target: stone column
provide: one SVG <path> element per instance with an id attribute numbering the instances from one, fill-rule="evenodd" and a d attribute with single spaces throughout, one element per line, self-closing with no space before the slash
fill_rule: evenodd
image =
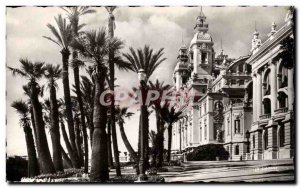
<path id="1" fill-rule="evenodd" d="M 197 74 L 198 72 L 198 50 L 196 46 L 194 46 L 193 53 L 193 61 L 194 71 L 193 72 Z"/>
<path id="2" fill-rule="evenodd" d="M 258 120 L 257 111 L 258 102 L 257 95 L 255 91 L 257 91 L 258 87 L 257 89 L 258 85 L 257 87 L 257 73 L 253 73 L 252 75 L 253 83 L 253 122 L 256 122 Z"/>
<path id="3" fill-rule="evenodd" d="M 293 72 L 294 68 L 290 68 L 292 69 L 288 69 L 288 102 L 289 110 L 293 110 L 294 98 L 294 92 L 293 77 Z"/>
<path id="4" fill-rule="evenodd" d="M 277 80 L 276 75 L 277 75 L 276 70 L 276 65 L 275 63 L 277 62 L 271 62 L 271 71 L 270 75 L 271 89 L 271 114 L 273 117 L 274 113 L 274 112 L 277 108 L 277 83 L 276 85 Z"/>
<path id="5" fill-rule="evenodd" d="M 256 90 L 253 90 L 253 93 L 256 93 L 257 91 L 257 110 L 256 108 L 257 112 L 257 119 L 259 119 L 259 116 L 262 115 L 262 73 L 260 72 L 257 73 L 257 78 L 256 83 L 257 81 L 257 86 Z"/>

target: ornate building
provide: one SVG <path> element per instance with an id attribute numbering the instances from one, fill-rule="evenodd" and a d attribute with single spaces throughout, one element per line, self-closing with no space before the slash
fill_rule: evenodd
<path id="1" fill-rule="evenodd" d="M 194 35 L 188 48 L 183 44 L 178 51 L 177 62 L 173 76 L 178 93 L 188 93 L 188 99 L 191 104 L 184 109 L 184 117 L 173 126 L 173 136 L 172 147 L 173 153 L 190 152 L 196 147 L 207 144 L 222 144 L 230 155 L 230 160 L 235 160 L 281 158 L 288 155 L 292 157 L 292 138 L 290 137 L 291 123 L 291 113 L 294 99 L 293 96 L 292 78 L 293 68 L 285 69 L 280 60 L 275 63 L 271 60 L 280 52 L 279 42 L 291 34 L 291 25 L 286 24 L 283 28 L 277 31 L 274 23 L 268 40 L 262 43 L 259 37 L 259 33 L 255 31 L 252 43 L 251 54 L 237 59 L 232 59 L 227 56 L 222 49 L 219 55 L 216 55 L 213 47 L 214 43 L 208 29 L 208 24 L 205 16 L 201 9 L 200 15 L 196 19 L 196 23 L 194 29 Z M 278 141 L 279 135 L 284 135 L 284 141 Z M 285 147 L 277 149 L 280 143 Z M 249 130 L 251 133 L 251 140 L 249 137 Z"/>
<path id="2" fill-rule="evenodd" d="M 285 21 L 285 25 L 278 30 L 276 30 L 276 24 L 272 23 L 272 28 L 267 40 L 262 43 L 261 42 L 258 37 L 259 35 L 257 31 L 254 33 L 254 37 L 252 41 L 252 56 L 246 61 L 252 68 L 252 72 L 253 91 L 256 91 L 253 96 L 253 122 L 251 128 L 251 133 L 250 140 L 251 150 L 250 155 L 252 159 L 265 159 L 292 158 L 294 155 L 294 119 L 293 115 L 294 109 L 294 62 L 287 62 L 288 60 L 281 57 L 281 53 L 284 49 L 281 48 L 284 42 L 293 41 L 293 17 L 292 10 L 290 10 Z M 289 57 L 291 61 L 294 57 Z"/>

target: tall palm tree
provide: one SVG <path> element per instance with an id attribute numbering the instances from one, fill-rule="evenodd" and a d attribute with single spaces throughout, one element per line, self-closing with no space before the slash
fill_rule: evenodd
<path id="1" fill-rule="evenodd" d="M 73 69 L 75 86 L 80 113 L 80 119 L 82 128 L 84 143 L 84 172 L 87 173 L 88 171 L 88 141 L 86 127 L 85 117 L 85 113 L 81 94 L 80 87 L 80 83 L 79 68 L 84 65 L 83 62 L 78 59 L 78 54 L 76 50 L 73 50 L 73 54 L 72 67 Z M 79 34 L 80 29 L 86 25 L 84 24 L 80 24 L 79 26 L 79 18 L 84 15 L 89 14 L 97 12 L 96 11 L 87 6 L 82 6 L 80 7 L 65 7 L 67 8 L 62 7 L 62 8 L 67 14 L 69 21 L 70 21 L 73 34 L 73 39 L 75 39 Z"/>
<path id="2" fill-rule="evenodd" d="M 153 73 L 162 62 L 166 60 L 166 58 L 162 58 L 162 57 L 164 53 L 162 48 L 155 52 L 154 51 L 150 46 L 146 45 L 145 45 L 143 49 L 141 48 L 135 50 L 131 47 L 129 48 L 130 52 L 131 53 L 122 53 L 125 58 L 127 63 L 131 65 L 130 70 L 136 73 L 138 73 L 141 68 L 145 71 L 146 77 L 145 83 L 147 84 L 150 78 Z M 145 148 L 146 157 L 148 157 L 149 145 L 148 137 L 149 129 L 149 117 L 148 119 L 149 114 L 147 109 L 142 109 L 140 110 L 146 112 L 145 116 L 147 120 L 145 125 L 144 126 L 145 128 L 143 138 L 144 138 Z M 139 133 L 140 135 L 141 129 L 141 123 L 139 126 Z M 143 104 L 143 108 L 147 108 L 147 106 Z M 148 160 L 148 159 L 144 160 L 147 164 Z M 139 135 L 139 140 L 138 142 L 140 143 L 140 137 Z"/>
<path id="3" fill-rule="evenodd" d="M 138 160 L 138 157 L 136 153 L 132 147 L 126 135 L 124 128 L 125 118 L 129 118 L 135 113 L 129 112 L 128 113 L 128 108 L 124 107 L 125 108 L 116 107 L 116 121 L 119 125 L 119 126 L 121 137 L 127 150 L 132 158 L 136 161 Z"/>
<path id="4" fill-rule="evenodd" d="M 111 96 L 110 113 L 111 113 L 110 120 L 110 127 L 112 135 L 113 146 L 115 163 L 116 173 L 117 176 L 121 176 L 120 164 L 119 159 L 119 152 L 118 148 L 116 131 L 115 122 L 115 104 L 114 95 Z M 110 85 L 110 90 L 114 92 L 114 79 L 115 79 L 114 75 L 115 73 L 114 68 L 114 64 L 113 60 L 115 51 L 110 50 L 109 53 L 109 76 L 110 82 L 109 87 Z M 114 17 L 113 12 L 116 7 L 112 6 L 113 7 L 106 7 L 107 12 L 108 10 L 109 15 L 108 30 L 108 34 L 110 39 L 113 39 L 114 35 Z"/>
<path id="5" fill-rule="evenodd" d="M 175 105 L 170 108 L 167 106 L 165 106 L 162 110 L 162 116 L 167 123 L 168 123 L 168 128 L 167 126 L 168 132 L 168 146 L 167 157 L 167 161 L 169 162 L 171 158 L 171 152 L 172 136 L 172 132 L 173 124 L 182 118 L 183 108 L 183 107 L 176 109 Z"/>
<path id="6" fill-rule="evenodd" d="M 61 74 L 62 70 L 59 65 L 53 66 L 55 65 L 48 64 L 46 67 L 45 76 L 48 81 L 48 86 L 50 93 L 50 116 L 51 122 L 50 131 L 52 143 L 53 153 L 53 161 L 56 171 L 61 171 L 63 170 L 63 166 L 62 155 L 60 147 L 61 147 L 60 141 L 59 120 L 59 114 L 57 100 L 56 93 L 56 89 L 57 85 L 56 81 L 61 78 Z"/>
<path id="7" fill-rule="evenodd" d="M 20 118 L 19 122 L 21 127 L 23 127 L 23 130 L 25 134 L 25 138 L 27 150 L 28 158 L 28 175 L 29 177 L 33 177 L 39 175 L 39 169 L 38 162 L 36 154 L 35 146 L 31 128 L 30 124 L 30 120 L 29 116 L 30 110 L 28 106 L 25 101 L 19 100 L 18 101 L 14 101 L 11 105 L 12 107 L 16 109 L 20 116 Z"/>
<path id="8" fill-rule="evenodd" d="M 159 92 L 159 96 L 157 100 L 151 101 L 151 103 L 153 106 L 155 112 L 156 118 L 157 133 L 156 134 L 156 146 L 157 152 L 156 150 L 157 157 L 157 161 L 156 166 L 158 167 L 162 167 L 163 160 L 164 146 L 164 133 L 165 127 L 164 129 L 165 121 L 162 117 L 161 119 L 161 111 L 163 107 L 163 102 L 167 102 L 166 101 L 162 101 L 162 98 L 164 94 L 164 92 L 169 91 L 170 91 L 171 87 L 170 85 L 166 84 L 163 83 L 165 82 L 159 82 L 157 79 L 155 83 L 149 81 L 149 89 L 152 90 Z"/>
<path id="9" fill-rule="evenodd" d="M 53 25 L 49 24 L 47 26 L 55 37 L 55 39 L 48 37 L 45 36 L 43 37 L 53 42 L 58 45 L 61 49 L 62 59 L 62 78 L 64 91 L 64 95 L 66 108 L 67 121 L 68 125 L 70 141 L 72 148 L 72 162 L 75 168 L 79 168 L 80 167 L 79 163 L 79 159 L 77 153 L 76 145 L 75 140 L 74 121 L 73 118 L 70 91 L 68 72 L 69 60 L 70 52 L 69 47 L 72 41 L 73 37 L 72 32 L 72 28 L 70 24 L 67 24 L 66 19 L 62 18 L 62 15 L 57 15 L 59 16 L 54 18 L 58 27 L 58 31 Z"/>
<path id="10" fill-rule="evenodd" d="M 33 109 L 35 123 L 37 136 L 37 148 L 38 152 L 40 169 L 42 174 L 49 173 L 54 173 L 55 169 L 52 161 L 49 149 L 45 131 L 45 124 L 43 120 L 42 113 L 42 107 L 39 101 L 38 97 L 40 92 L 41 92 L 41 88 L 37 82 L 40 78 L 41 79 L 45 70 L 44 63 L 38 62 L 33 63 L 27 59 L 20 59 L 21 66 L 19 69 L 15 68 L 8 67 L 8 69 L 12 71 L 13 75 L 18 75 L 28 80 L 28 85 L 30 98 Z"/>
<path id="11" fill-rule="evenodd" d="M 91 172 L 90 179 L 93 181 L 100 181 L 104 182 L 109 179 L 108 166 L 107 139 L 106 127 L 107 119 L 107 108 L 100 100 L 100 96 L 105 90 L 105 79 L 108 71 L 107 67 L 107 63 L 105 59 L 108 55 L 108 51 L 111 49 L 118 50 L 121 48 L 120 43 L 117 39 L 108 41 L 106 32 L 104 27 L 102 28 L 97 31 L 97 30 L 88 31 L 82 38 L 78 38 L 73 44 L 73 48 L 79 51 L 82 55 L 90 60 L 93 64 L 93 78 L 95 82 L 95 86 L 93 119 L 94 127 L 93 136 L 91 168 Z"/>

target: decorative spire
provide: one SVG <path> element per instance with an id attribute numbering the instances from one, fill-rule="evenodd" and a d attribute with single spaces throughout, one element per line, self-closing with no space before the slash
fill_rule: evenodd
<path id="1" fill-rule="evenodd" d="M 208 24 L 206 22 L 206 17 L 203 12 L 202 7 L 202 5 L 200 11 L 200 12 L 196 19 L 196 23 L 194 28 L 196 32 L 206 32 L 208 29 Z"/>
<path id="2" fill-rule="evenodd" d="M 223 55 L 224 53 L 222 43 L 222 37 L 221 40 L 221 50 L 220 55 Z"/>
<path id="3" fill-rule="evenodd" d="M 253 35 L 258 37 L 259 36 L 259 32 L 257 31 L 256 22 L 255 20 L 255 24 L 254 28 L 255 26 L 255 30 L 253 34 Z"/>

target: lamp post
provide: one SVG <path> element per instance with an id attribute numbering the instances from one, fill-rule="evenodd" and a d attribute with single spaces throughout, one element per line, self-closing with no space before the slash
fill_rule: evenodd
<path id="1" fill-rule="evenodd" d="M 250 133 L 248 129 L 245 134 L 246 134 L 247 144 L 247 153 L 250 153 L 250 143 L 249 139 L 250 137 Z"/>
<path id="2" fill-rule="evenodd" d="M 147 177 L 145 173 L 145 143 L 146 145 L 144 138 L 146 136 L 145 133 L 146 113 L 146 109 L 147 110 L 146 104 L 144 104 L 146 84 L 146 75 L 144 70 L 142 69 L 140 69 L 138 73 L 138 79 L 140 83 L 141 97 L 142 104 L 140 104 L 141 114 L 141 125 L 140 146 L 141 147 L 140 152 L 141 152 L 140 154 L 139 169 L 140 173 L 138 178 L 138 182 L 142 182 L 147 180 Z"/>

